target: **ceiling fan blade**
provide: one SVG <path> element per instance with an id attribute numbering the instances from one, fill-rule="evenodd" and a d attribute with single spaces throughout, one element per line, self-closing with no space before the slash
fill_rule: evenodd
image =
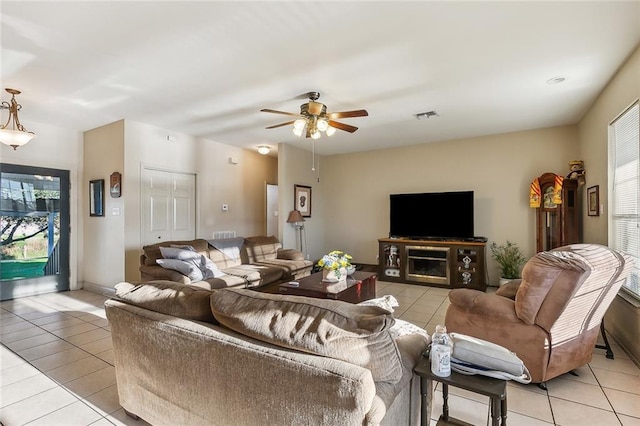
<path id="1" fill-rule="evenodd" d="M 290 125 L 294 123 L 294 121 L 290 121 L 288 122 L 282 123 L 266 127 L 264 128 L 267 129 L 271 129 L 285 126 Z"/>
<path id="2" fill-rule="evenodd" d="M 351 111 L 347 111 L 339 112 L 328 113 L 327 116 L 328 118 L 333 119 L 348 118 L 359 117 L 368 116 L 368 112 L 365 110 L 355 110 Z"/>
<path id="3" fill-rule="evenodd" d="M 287 112 L 269 109 L 262 109 L 259 111 L 264 112 L 273 113 L 277 114 L 293 116 L 298 117 L 301 115 L 297 113 L 295 113 Z"/>
<path id="4" fill-rule="evenodd" d="M 359 129 L 358 128 L 358 127 L 338 122 L 332 120 L 328 120 L 328 123 L 330 126 L 340 130 L 346 131 L 352 133 Z"/>

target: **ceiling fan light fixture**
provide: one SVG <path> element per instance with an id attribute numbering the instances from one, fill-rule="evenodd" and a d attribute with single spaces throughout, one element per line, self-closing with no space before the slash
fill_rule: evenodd
<path id="1" fill-rule="evenodd" d="M 266 155 L 270 153 L 270 147 L 265 145 L 260 145 L 257 150 L 259 154 Z"/>
<path id="2" fill-rule="evenodd" d="M 298 129 L 301 131 L 302 131 L 307 123 L 305 119 L 301 118 L 294 121 L 294 128 Z"/>
<path id="3" fill-rule="evenodd" d="M 321 134 L 319 130 L 315 128 L 310 131 L 310 137 L 313 139 L 319 139 L 321 136 Z"/>
<path id="4" fill-rule="evenodd" d="M 317 121 L 316 125 L 318 130 L 321 131 L 325 131 L 328 129 L 329 125 L 326 119 L 322 118 L 319 118 Z"/>
<path id="5" fill-rule="evenodd" d="M 266 129 L 272 129 L 292 125 L 292 132 L 298 137 L 304 136 L 308 138 L 318 139 L 321 138 L 323 131 L 328 136 L 332 136 L 338 130 L 352 133 L 358 130 L 358 127 L 337 121 L 344 118 L 367 117 L 368 113 L 365 109 L 335 112 L 327 112 L 327 106 L 317 101 L 320 96 L 320 92 L 310 92 L 305 95 L 310 98 L 307 103 L 300 105 L 300 113 L 295 113 L 264 108 L 259 111 L 264 112 L 289 116 L 296 118 L 290 121 L 266 127 Z"/>

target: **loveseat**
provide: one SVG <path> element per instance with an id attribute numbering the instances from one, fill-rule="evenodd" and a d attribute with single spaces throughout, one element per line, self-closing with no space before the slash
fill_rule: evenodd
<path id="1" fill-rule="evenodd" d="M 415 425 L 419 423 L 420 403 L 420 379 L 413 374 L 413 368 L 428 343 L 428 335 L 399 332 L 392 314 L 382 307 L 353 305 L 345 302 L 266 293 L 245 289 L 208 290 L 196 285 L 185 285 L 167 281 L 153 281 L 136 285 L 124 282 L 116 285 L 116 296 L 104 303 L 112 335 L 119 402 L 130 416 L 137 416 L 154 425 L 378 425 Z"/>
<path id="2" fill-rule="evenodd" d="M 157 280 L 167 280 L 185 284 L 201 281 L 212 289 L 231 287 L 257 287 L 299 279 L 310 274 L 313 265 L 311 261 L 305 259 L 302 252 L 292 249 L 283 249 L 278 239 L 273 236 L 252 236 L 254 237 L 213 240 L 198 239 L 183 241 L 166 241 L 144 246 L 140 259 L 141 282 Z M 161 266 L 157 260 L 164 261 L 163 249 L 185 249 L 194 251 L 198 256 L 203 256 L 215 270 L 208 277 L 194 276 L 182 271 Z M 197 275 L 201 271 L 192 269 Z"/>

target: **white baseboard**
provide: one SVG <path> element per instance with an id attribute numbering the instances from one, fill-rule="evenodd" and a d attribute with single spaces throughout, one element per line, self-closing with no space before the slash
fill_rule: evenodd
<path id="1" fill-rule="evenodd" d="M 82 288 L 85 290 L 93 292 L 104 296 L 111 297 L 115 296 L 115 288 L 111 287 L 103 286 L 95 283 L 84 281 Z"/>

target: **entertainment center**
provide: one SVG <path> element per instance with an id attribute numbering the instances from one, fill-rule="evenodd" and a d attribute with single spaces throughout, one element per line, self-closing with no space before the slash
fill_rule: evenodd
<path id="1" fill-rule="evenodd" d="M 474 236 L 474 191 L 395 194 L 390 194 L 390 225 L 389 238 L 379 239 L 379 275 L 381 280 L 451 288 L 471 288 L 484 291 L 486 287 L 486 272 L 485 254 L 486 238 Z"/>
<path id="2" fill-rule="evenodd" d="M 449 288 L 470 288 L 485 291 L 486 287 L 485 262 L 485 252 L 486 242 L 484 238 L 479 238 L 475 241 L 455 240 L 424 240 L 389 238 L 379 239 L 379 275 L 381 280 L 395 282 L 407 283 Z"/>

